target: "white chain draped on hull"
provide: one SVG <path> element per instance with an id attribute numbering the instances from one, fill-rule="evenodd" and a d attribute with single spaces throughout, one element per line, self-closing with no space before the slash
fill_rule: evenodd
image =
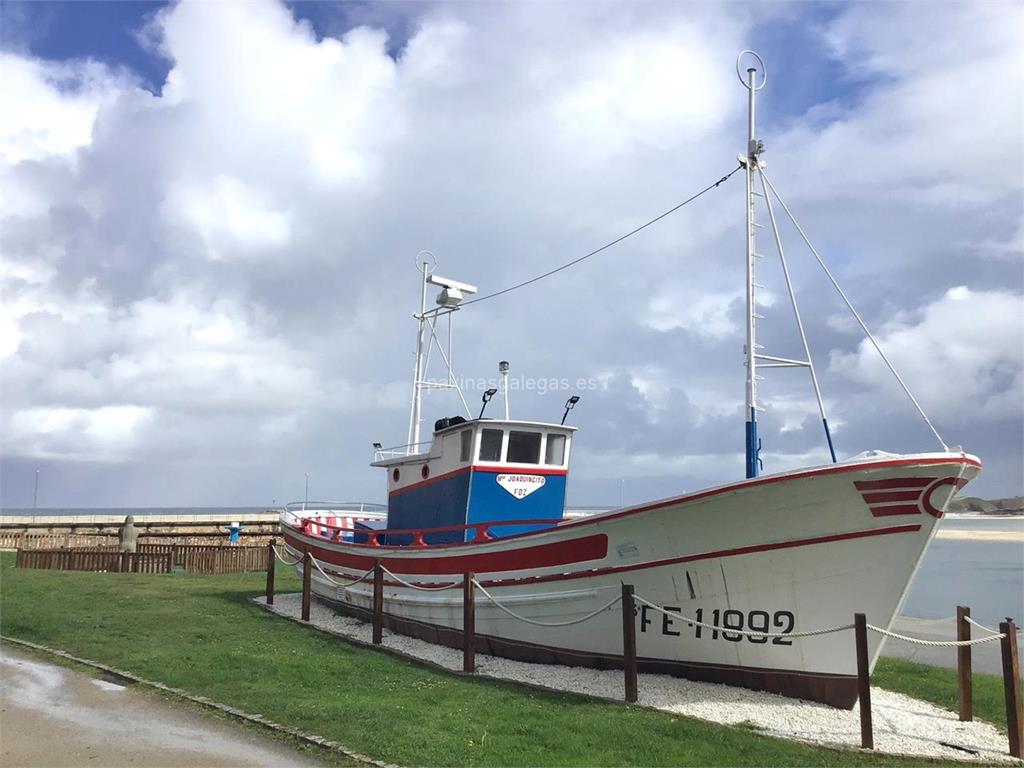
<path id="1" fill-rule="evenodd" d="M 349 580 L 364 575 L 377 558 L 392 575 L 385 574 L 384 609 L 390 629 L 453 645 L 461 643 L 462 597 L 460 588 L 425 591 L 416 587 L 461 586 L 463 575 L 470 571 L 506 611 L 479 593 L 476 602 L 477 647 L 481 652 L 528 660 L 601 667 L 621 666 L 622 610 L 614 601 L 624 583 L 633 585 L 637 596 L 666 610 L 667 615 L 640 603 L 635 620 L 640 669 L 733 684 L 850 708 L 857 696 L 853 637 L 847 631 L 797 638 L 801 632 L 849 625 L 854 612 L 866 613 L 868 623 L 888 628 L 896 616 L 926 548 L 954 491 L 979 473 L 980 460 L 964 453 L 933 453 L 860 460 L 756 478 L 700 492 L 559 524 L 549 529 L 491 541 L 425 546 L 379 546 L 338 542 L 285 525 L 285 544 L 292 557 L 308 550 L 330 577 Z M 340 585 L 315 570 L 312 577 L 313 593 L 364 619 L 372 608 L 372 583 Z M 719 631 L 670 617 L 674 613 L 737 632 Z M 872 634 L 869 651 L 873 665 L 883 638 Z M 570 626 L 543 626 L 564 623 L 597 611 L 591 619 Z M 773 633 L 775 637 L 749 636 L 738 631 Z"/>

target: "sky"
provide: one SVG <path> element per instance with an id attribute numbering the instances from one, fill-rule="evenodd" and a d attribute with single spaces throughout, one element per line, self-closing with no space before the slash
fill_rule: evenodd
<path id="1" fill-rule="evenodd" d="M 311 498 L 383 501 L 386 477 L 369 466 L 373 443 L 405 443 L 419 291 L 416 254 L 429 249 L 441 273 L 491 293 L 563 264 L 629 231 L 731 171 L 746 143 L 746 93 L 735 74 L 737 52 L 757 49 L 769 73 L 756 110 L 767 173 L 945 440 L 981 457 L 986 468 L 968 492 L 992 498 L 1024 493 L 1024 56 L 1018 44 L 1024 9 L 1019 3 L 901 3 L 321 2 L 4 2 L 0 16 L 0 505 L 31 507 L 37 471 L 40 507 L 259 506 L 302 499 L 307 472 Z M 472 406 L 502 358 L 512 363 L 512 417 L 556 421 L 569 394 L 579 394 L 569 504 L 629 504 L 740 479 L 744 468 L 744 183 L 740 174 L 634 237 L 554 277 L 456 312 L 454 363 Z M 789 225 L 781 223 L 782 237 L 840 460 L 865 451 L 920 452 L 941 449 Z M 759 385 L 766 473 L 829 461 L 812 389 L 803 370 L 768 370 Z M 759 231 L 759 339 L 768 355 L 802 356 L 769 228 Z M 463 409 L 451 392 L 424 396 L 424 425 Z"/>

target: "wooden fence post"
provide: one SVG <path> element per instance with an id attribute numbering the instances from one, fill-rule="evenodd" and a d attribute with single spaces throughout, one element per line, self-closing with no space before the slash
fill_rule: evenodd
<path id="1" fill-rule="evenodd" d="M 632 585 L 622 584 L 622 620 L 623 642 L 623 664 L 625 680 L 625 701 L 634 704 L 638 699 L 637 660 L 635 622 L 634 589 Z"/>
<path id="2" fill-rule="evenodd" d="M 973 721 L 972 646 L 957 646 L 957 653 L 959 712 L 959 720 L 965 722 Z M 969 641 L 971 637 L 971 627 L 967 620 L 970 616 L 970 607 L 960 605 L 956 606 L 956 641 Z"/>
<path id="3" fill-rule="evenodd" d="M 303 576 L 302 591 L 301 614 L 301 619 L 308 622 L 310 617 L 312 555 L 306 550 L 303 557 Z"/>
<path id="4" fill-rule="evenodd" d="M 1009 747 L 1009 754 L 1021 760 L 1024 738 L 1024 718 L 1022 718 L 1021 681 L 1018 650 L 1017 629 L 1013 620 L 1008 617 L 1005 622 L 1000 623 L 1000 631 L 1004 636 L 1001 641 L 1003 678 Z"/>
<path id="5" fill-rule="evenodd" d="M 276 559 L 274 550 L 275 542 L 274 538 L 271 538 L 267 547 L 266 576 L 266 604 L 270 606 L 274 605 L 275 569 L 276 563 Z"/>
<path id="6" fill-rule="evenodd" d="M 467 673 L 475 673 L 475 587 L 473 582 L 475 577 L 473 572 L 464 573 L 463 596 L 463 671 Z"/>
<path id="7" fill-rule="evenodd" d="M 383 568 L 379 559 L 374 559 L 373 591 L 372 643 L 379 646 L 382 642 L 383 600 Z"/>
<path id="8" fill-rule="evenodd" d="M 861 748 L 866 749 L 874 749 L 870 689 L 870 683 L 868 649 L 866 623 L 866 616 L 862 613 L 854 613 L 854 621 L 858 682 L 861 735 Z"/>

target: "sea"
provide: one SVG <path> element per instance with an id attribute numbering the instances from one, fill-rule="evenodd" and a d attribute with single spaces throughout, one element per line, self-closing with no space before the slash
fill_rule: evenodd
<path id="1" fill-rule="evenodd" d="M 941 521 L 939 532 L 929 549 L 912 584 L 902 611 L 904 616 L 928 619 L 952 618 L 957 604 L 970 606 L 973 619 L 992 626 L 1008 616 L 1024 623 L 1024 517 L 1010 517 L 967 515 L 948 515 Z M 265 512 L 267 507 L 232 507 L 198 508 L 132 508 L 38 509 L 35 514 L 57 515 L 136 514 L 216 514 L 222 517 Z M 32 509 L 1 509 L 0 515 L 32 515 Z"/>

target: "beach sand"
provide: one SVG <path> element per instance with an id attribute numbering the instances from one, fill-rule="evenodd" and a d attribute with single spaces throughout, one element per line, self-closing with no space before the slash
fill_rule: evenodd
<path id="1" fill-rule="evenodd" d="M 217 766 L 310 766 L 323 765 L 312 756 L 255 733 L 238 724 L 189 711 L 152 694 L 60 667 L 2 646 L 0 650 L 0 763 L 4 768 L 72 766 L 136 766 L 182 768 Z"/>

